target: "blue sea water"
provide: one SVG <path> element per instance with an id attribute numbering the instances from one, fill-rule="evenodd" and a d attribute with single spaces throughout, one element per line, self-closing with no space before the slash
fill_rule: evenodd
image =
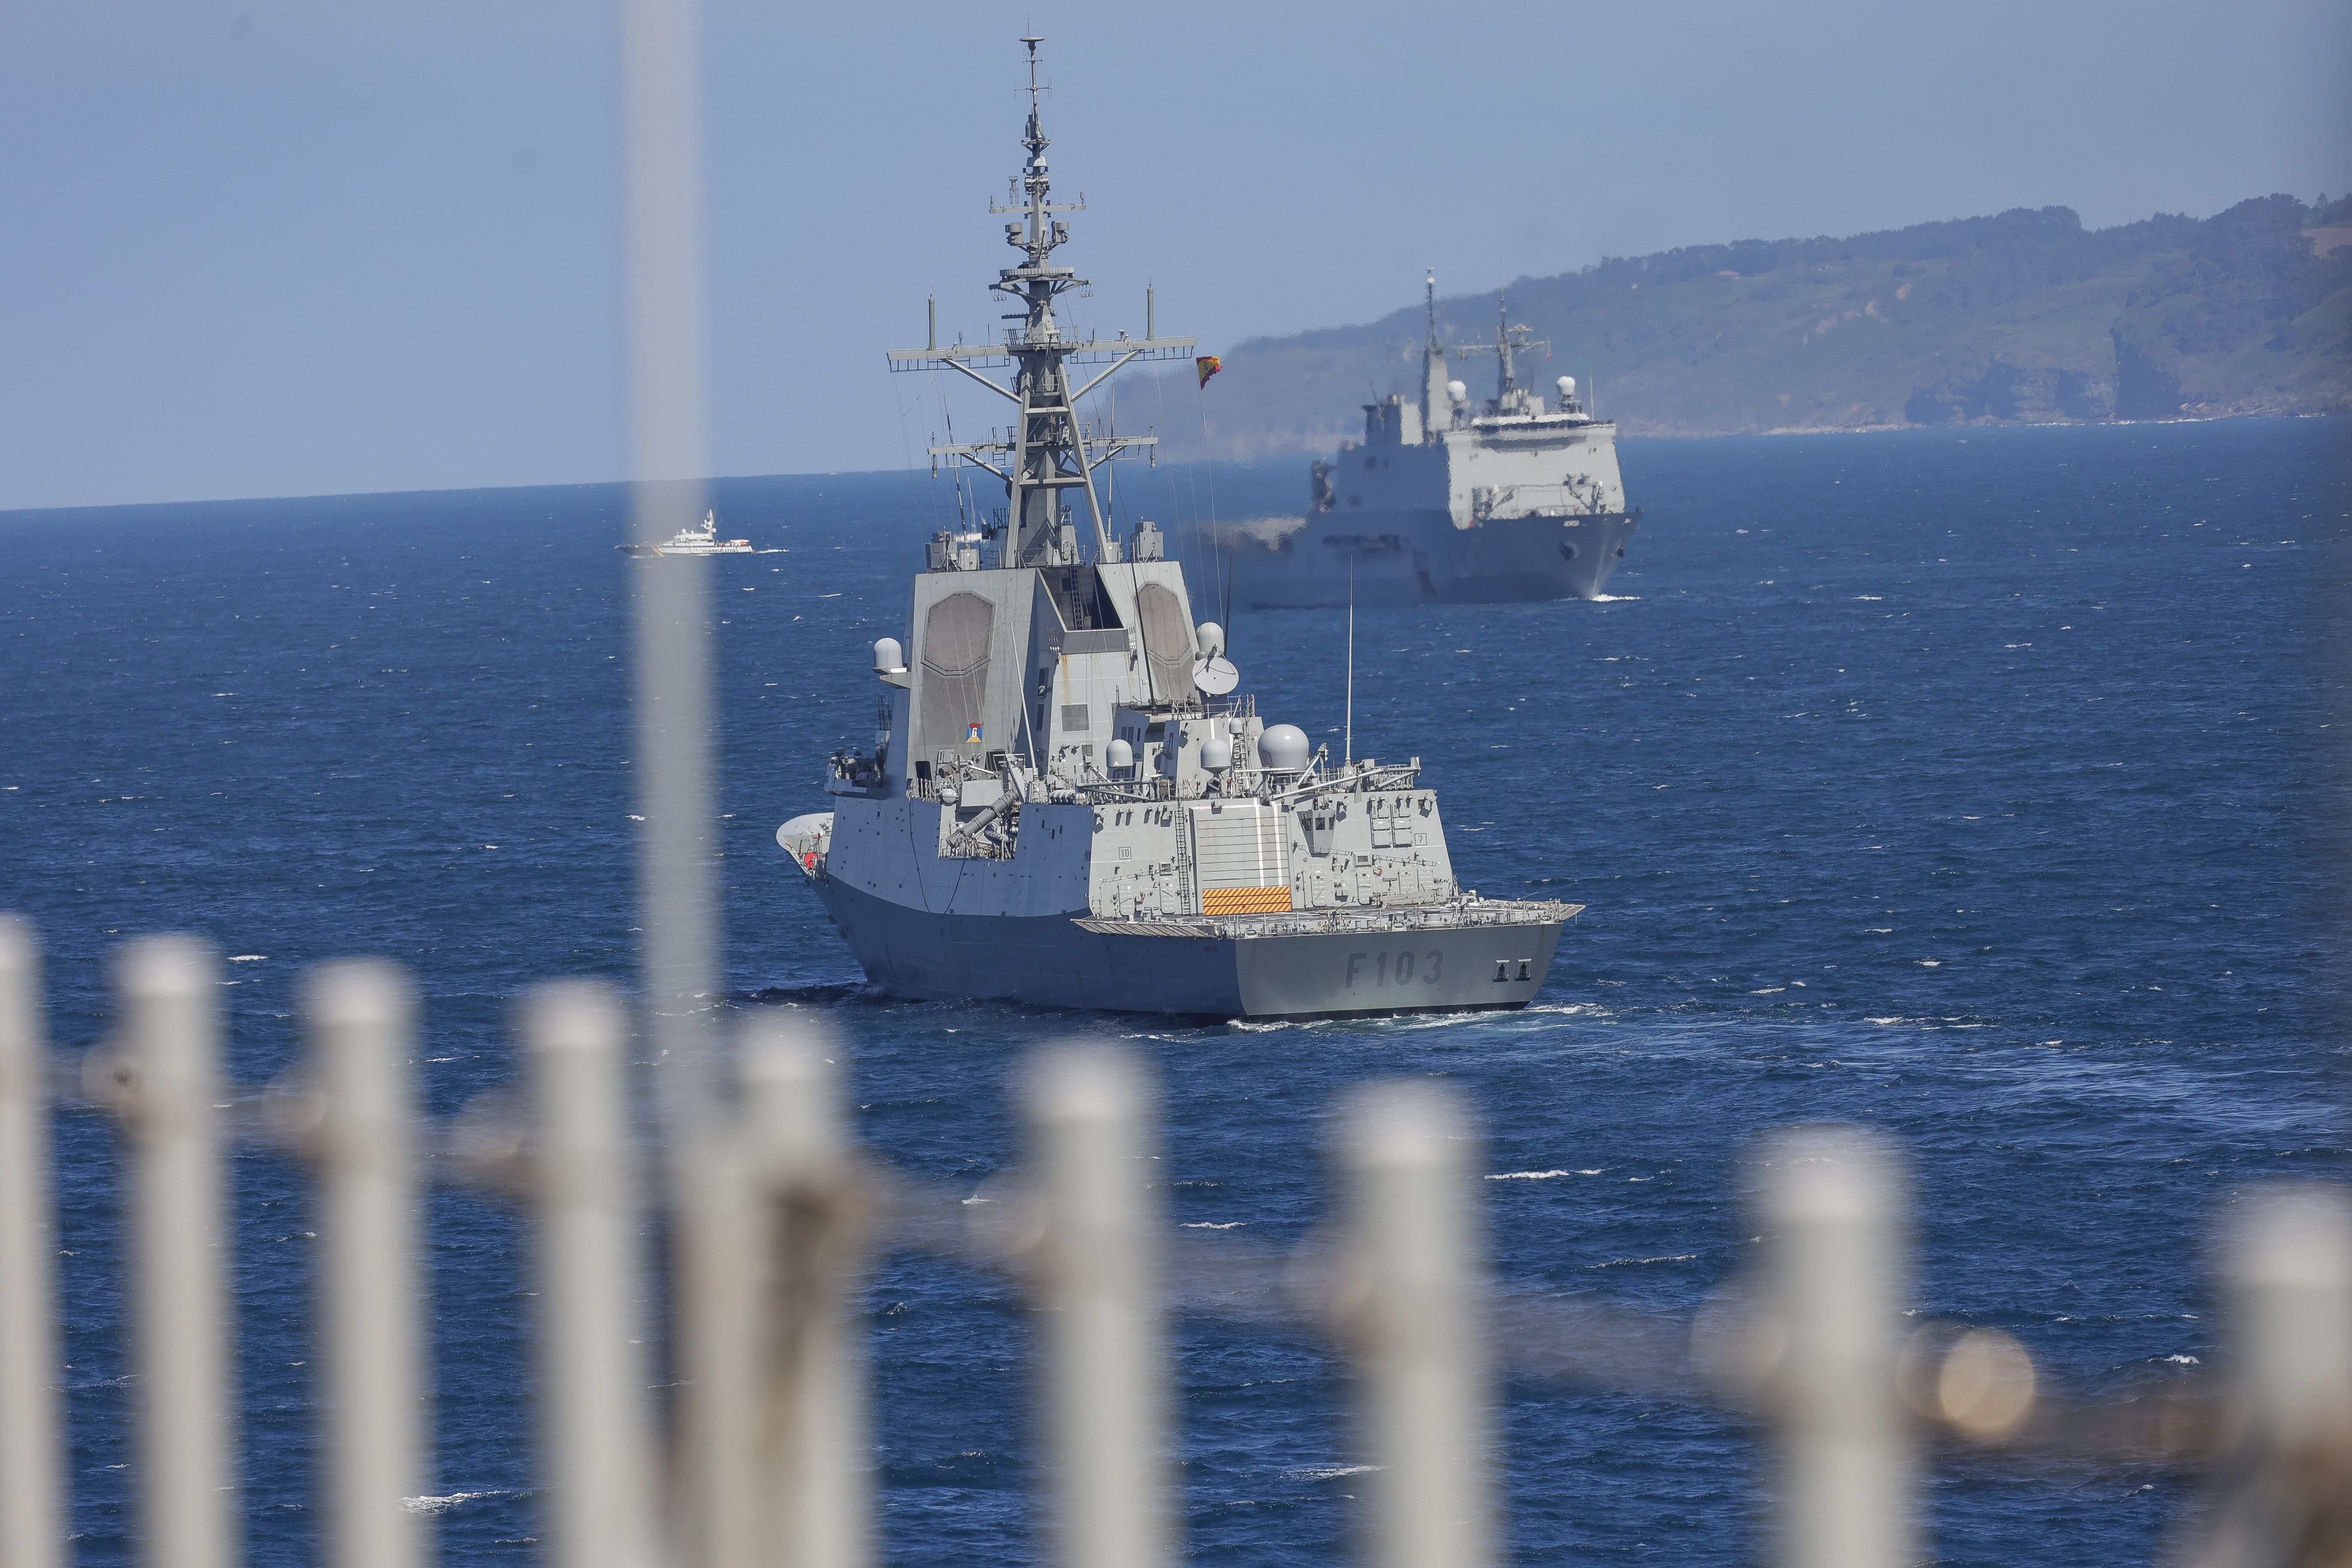
<path id="1" fill-rule="evenodd" d="M 1626 443 L 1628 483 L 1649 514 L 1606 603 L 1367 611 L 1358 617 L 1357 751 L 1425 761 L 1468 885 L 1585 902 L 1538 1005 L 1519 1015 L 1256 1026 L 901 1002 L 872 994 L 769 837 L 782 818 L 820 805 L 820 758 L 870 731 L 869 642 L 900 626 L 918 542 L 953 504 L 920 475 L 849 475 L 720 482 L 720 519 L 774 552 L 716 563 L 725 717 L 729 972 L 736 997 L 821 1012 L 845 1043 L 863 1137 L 908 1173 L 977 1187 L 1018 1156 L 1006 1087 L 1024 1052 L 1076 1033 L 1131 1041 L 1163 1086 L 1167 1196 L 1180 1222 L 1289 1244 L 1330 1213 L 1327 1118 L 1346 1085 L 1387 1075 L 1437 1077 L 1477 1106 L 1495 1258 L 1521 1286 L 1684 1316 L 1751 1261 L 1742 1163 L 1765 1129 L 1826 1119 L 1883 1127 L 1906 1154 L 1916 1193 L 1916 1308 L 2017 1333 L 2065 1386 L 2092 1394 L 2216 1358 L 2208 1247 L 2231 1195 L 2267 1178 L 2344 1173 L 2344 664 L 2352 562 L 2352 427 L 2336 420 Z M 629 787 L 622 497 L 590 487 L 0 515 L 0 900 L 45 931 L 58 1048 L 83 1049 L 108 1029 L 107 954 L 134 932 L 200 931 L 227 953 L 236 1077 L 264 1083 L 294 1059 L 293 984 L 312 960 L 370 952 L 413 965 L 425 997 L 425 1092 L 439 1116 L 515 1076 L 508 1024 L 520 990 L 551 976 L 631 971 Z M 1039 1555 L 1024 1311 L 1006 1285 L 940 1260 L 888 1258 L 870 1285 L 884 1541 L 894 1563 L 1033 1561 Z M 1765 1539 L 1756 1437 L 1715 1411 L 1517 1381 L 1504 1389 L 1509 1542 L 1517 1562 L 1748 1563 Z M 1185 1531 L 1198 1561 L 1289 1567 L 1345 1552 L 1356 1487 L 1339 1366 L 1317 1344 L 1188 1320 L 1180 1335 Z M 432 1491 L 447 1562 L 526 1562 L 535 1550 L 521 1235 L 501 1202 L 449 1191 L 432 1200 L 439 1445 Z M 236 1170 L 247 1523 L 257 1563 L 311 1562 L 318 1531 L 306 1184 L 287 1161 L 248 1151 Z M 117 1144 L 92 1113 L 58 1121 L 75 1521 L 83 1563 L 130 1561 L 131 1479 Z M 1927 1491 L 1935 1557 L 1983 1564 L 2149 1562 L 2192 1494 L 2162 1472 L 1974 1461 L 1941 1465 Z M 1232 647 L 1264 712 L 1324 734 L 1341 723 L 1342 615 L 1244 615 Z M 1123 503 L 1173 522 L 1292 509 L 1305 477 L 1286 466 L 1131 474 Z"/>

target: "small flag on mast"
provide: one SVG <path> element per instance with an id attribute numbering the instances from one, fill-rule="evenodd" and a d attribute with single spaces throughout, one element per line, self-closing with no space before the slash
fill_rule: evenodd
<path id="1" fill-rule="evenodd" d="M 1221 359 L 1216 355 L 1196 357 L 1195 363 L 1200 386 L 1204 388 L 1208 381 L 1222 370 Z"/>

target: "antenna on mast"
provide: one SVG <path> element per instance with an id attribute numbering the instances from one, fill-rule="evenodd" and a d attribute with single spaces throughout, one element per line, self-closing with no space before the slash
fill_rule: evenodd
<path id="1" fill-rule="evenodd" d="M 1507 318 L 1507 296 L 1498 289 L 1498 326 L 1497 347 L 1500 369 L 1500 380 L 1498 398 L 1508 394 L 1515 386 Z"/>
<path id="2" fill-rule="evenodd" d="M 1096 561 L 1117 562 L 1125 554 L 1111 531 L 1115 505 L 1101 465 L 1127 451 L 1153 452 L 1157 437 L 1121 435 L 1110 422 L 1088 423 L 1078 418 L 1079 402 L 1119 368 L 1134 361 L 1177 359 L 1195 346 L 1192 337 L 1158 339 L 1155 291 L 1147 291 L 1147 333 L 1140 342 L 1122 333 L 1114 341 L 1070 331 L 1055 318 L 1055 304 L 1066 292 L 1090 299 L 1090 284 L 1054 258 L 1071 236 L 1060 215 L 1085 210 L 1085 201 L 1055 202 L 1052 196 L 1038 64 L 1044 35 L 1024 35 L 1031 102 L 1020 139 L 1022 156 L 1004 205 L 990 205 L 1016 259 L 988 288 L 1016 309 L 1002 318 L 1011 324 L 982 342 L 942 344 L 938 338 L 935 296 L 929 308 L 925 347 L 888 353 L 891 370 L 949 369 L 1018 405 L 1013 424 L 982 442 L 959 443 L 954 433 L 929 452 L 984 469 L 1005 487 L 1003 567 L 1076 566 L 1086 558 L 1076 530 L 1090 524 Z M 1010 385 L 982 374 L 982 367 L 1011 365 Z M 1078 364 L 1102 367 L 1082 381 L 1071 374 Z M 1072 515 L 1071 499 L 1083 500 L 1083 521 Z"/>
<path id="3" fill-rule="evenodd" d="M 1020 39 L 1027 47 L 1030 81 L 1028 89 L 1032 100 L 1032 109 L 1029 121 L 1027 141 L 1034 157 L 1041 152 L 1045 142 L 1040 131 L 1039 119 L 1038 46 L 1045 40 L 1043 36 L 1024 36 Z"/>
<path id="4" fill-rule="evenodd" d="M 1496 396 L 1490 406 L 1496 413 L 1511 414 L 1522 407 L 1515 375 L 1514 354 L 1541 348 L 1550 351 L 1549 340 L 1536 339 L 1530 327 L 1508 322 L 1507 297 L 1498 291 L 1497 334 L 1494 343 L 1465 346 L 1455 351 L 1457 357 L 1465 359 L 1475 353 L 1493 353 L 1498 356 L 1498 376 Z"/>

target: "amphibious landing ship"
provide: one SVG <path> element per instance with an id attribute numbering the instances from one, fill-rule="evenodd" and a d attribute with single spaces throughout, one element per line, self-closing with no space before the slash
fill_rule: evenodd
<path id="1" fill-rule="evenodd" d="M 1493 353 L 1497 362 L 1496 396 L 1474 408 L 1465 382 L 1448 379 L 1448 352 L 1438 336 L 1433 276 L 1427 286 L 1429 332 L 1418 399 L 1393 395 L 1365 406 L 1365 437 L 1311 465 L 1310 510 L 1295 525 L 1264 522 L 1225 531 L 1234 603 L 1248 607 L 1334 606 L 1354 602 L 1396 604 L 1507 602 L 1601 596 L 1643 514 L 1627 509 L 1611 422 L 1596 418 L 1580 398 L 1573 376 L 1558 377 L 1554 401 L 1517 383 L 1517 356 L 1547 344 L 1510 321 L 1500 300 L 1496 342 L 1455 350 L 1457 357 Z"/>
<path id="2" fill-rule="evenodd" d="M 1097 484 L 1102 463 L 1151 438 L 1117 435 L 1079 416 L 1083 396 L 1129 362 L 1185 357 L 1192 338 L 1066 336 L 1053 302 L 1086 282 L 1051 259 L 1068 234 L 1050 194 L 1032 37 L 1029 116 L 1006 238 L 1023 256 L 990 286 L 1020 306 L 1002 342 L 893 352 L 892 370 L 946 369 L 979 381 L 1016 406 L 1011 426 L 992 442 L 932 447 L 933 455 L 983 468 L 1006 487 L 998 525 L 935 534 L 914 584 L 908 637 L 875 644 L 875 673 L 884 689 L 872 750 L 837 752 L 825 780 L 833 809 L 793 818 L 776 832 L 872 982 L 897 994 L 1223 1016 L 1296 1016 L 1524 1006 L 1543 984 L 1563 927 L 1580 905 L 1486 899 L 1456 883 L 1436 793 L 1421 782 L 1421 763 L 1331 758 L 1294 724 L 1265 725 L 1227 658 L 1219 626 L 1194 623 L 1185 576 L 1151 521 L 1119 527 Z M 981 372 L 1012 368 L 1010 387 Z M 1104 364 L 1081 384 L 1074 366 Z"/>

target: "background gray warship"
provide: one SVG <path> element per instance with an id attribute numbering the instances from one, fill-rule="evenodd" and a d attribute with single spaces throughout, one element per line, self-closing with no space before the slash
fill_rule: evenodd
<path id="1" fill-rule="evenodd" d="M 1496 395 L 1474 411 L 1465 382 L 1448 379 L 1448 352 L 1438 336 L 1433 276 L 1427 286 L 1429 322 L 1422 389 L 1415 401 L 1395 395 L 1365 405 L 1365 438 L 1311 466 L 1310 511 L 1297 524 L 1273 519 L 1220 531 L 1229 555 L 1234 604 L 1246 607 L 1307 607 L 1349 604 L 1479 603 L 1600 597 L 1642 515 L 1626 510 L 1612 423 L 1591 416 L 1570 375 L 1556 378 L 1556 403 L 1517 384 L 1516 355 L 1544 345 L 1524 326 L 1511 324 L 1500 300 L 1496 342 L 1460 349 L 1458 356 L 1492 353 L 1497 361 Z"/>
<path id="2" fill-rule="evenodd" d="M 1331 758 L 1294 725 L 1265 726 L 1224 657 L 1222 630 L 1193 622 L 1185 576 L 1152 521 L 1118 529 L 1095 483 L 1097 465 L 1150 438 L 1117 436 L 1080 419 L 1079 399 L 1127 363 L 1188 355 L 1191 337 L 1065 338 L 1052 309 L 1056 295 L 1086 283 L 1050 260 L 1068 233 L 1051 200 L 1032 37 L 1025 159 L 1005 235 L 1024 258 L 990 286 L 1023 306 L 1001 343 L 938 345 L 887 355 L 892 370 L 947 369 L 972 378 L 1016 405 L 1013 424 L 991 442 L 932 447 L 933 456 L 977 465 L 1005 483 L 1007 504 L 999 525 L 936 533 L 914 584 L 908 638 L 876 643 L 875 671 L 885 689 L 872 751 L 837 753 L 825 781 L 834 808 L 793 818 L 776 832 L 873 982 L 898 994 L 1225 1016 L 1295 1016 L 1525 1006 L 1543 984 L 1572 904 L 1486 900 L 1456 884 L 1435 792 L 1420 784 L 1420 764 Z M 979 372 L 1013 366 L 1010 389 Z M 1107 366 L 1074 386 L 1071 366 Z"/>

